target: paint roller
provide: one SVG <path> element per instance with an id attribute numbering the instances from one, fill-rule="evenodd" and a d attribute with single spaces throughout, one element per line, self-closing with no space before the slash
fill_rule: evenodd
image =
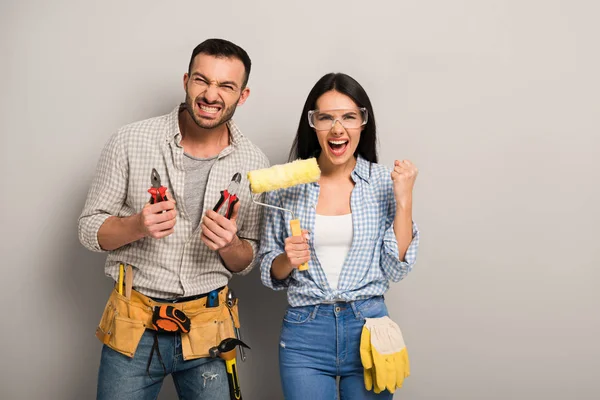
<path id="1" fill-rule="evenodd" d="M 250 184 L 250 189 L 252 193 L 257 194 L 269 191 L 286 188 L 301 184 L 316 182 L 320 177 L 320 170 L 316 158 L 312 158 L 304 160 L 298 160 L 288 163 L 248 172 L 247 177 Z M 302 236 L 302 231 L 299 220 L 295 218 L 294 214 L 291 210 L 263 203 L 256 201 L 251 195 L 253 203 L 263 206 L 290 213 L 292 217 L 290 224 L 292 236 Z M 304 263 L 297 268 L 300 270 L 308 270 L 308 263 Z"/>

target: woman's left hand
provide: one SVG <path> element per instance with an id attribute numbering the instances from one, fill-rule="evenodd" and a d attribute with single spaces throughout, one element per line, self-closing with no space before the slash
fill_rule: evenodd
<path id="1" fill-rule="evenodd" d="M 395 160 L 394 164 L 394 168 L 391 174 L 391 178 L 393 182 L 393 186 L 396 202 L 398 207 L 408 207 L 412 205 L 412 193 L 415 181 L 418 174 L 418 168 L 408 160 L 403 160 L 401 161 Z"/>

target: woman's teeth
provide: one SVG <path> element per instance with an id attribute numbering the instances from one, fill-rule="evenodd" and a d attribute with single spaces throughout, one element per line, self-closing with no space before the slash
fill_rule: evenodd
<path id="1" fill-rule="evenodd" d="M 346 140 L 329 140 L 328 143 L 331 150 L 334 155 L 341 155 L 344 153 L 347 146 L 348 141 Z"/>

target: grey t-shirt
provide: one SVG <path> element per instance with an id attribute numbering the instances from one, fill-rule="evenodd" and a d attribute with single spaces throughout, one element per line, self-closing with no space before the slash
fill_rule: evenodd
<path id="1" fill-rule="evenodd" d="M 185 208 L 189 216 L 192 223 L 193 230 L 196 230 L 199 224 L 201 216 L 204 210 L 202 209 L 203 205 L 206 186 L 210 171 L 216 161 L 217 156 L 210 158 L 196 158 L 184 153 L 185 184 L 185 195 L 184 193 Z"/>

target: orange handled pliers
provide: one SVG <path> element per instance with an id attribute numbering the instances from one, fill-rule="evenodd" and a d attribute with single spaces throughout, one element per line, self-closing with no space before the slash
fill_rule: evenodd
<path id="1" fill-rule="evenodd" d="M 167 188 L 161 185 L 161 180 L 160 176 L 157 171 L 153 167 L 151 175 L 151 188 L 147 190 L 151 195 L 150 204 L 152 204 L 167 200 L 166 193 Z"/>
<path id="2" fill-rule="evenodd" d="M 239 200 L 236 194 L 240 184 L 241 180 L 241 175 L 239 172 L 234 174 L 226 190 L 221 191 L 221 196 L 219 200 L 213 209 L 213 211 L 218 212 L 223 205 L 228 201 L 229 201 L 225 214 L 226 219 L 230 219 L 233 209 L 235 205 Z"/>

